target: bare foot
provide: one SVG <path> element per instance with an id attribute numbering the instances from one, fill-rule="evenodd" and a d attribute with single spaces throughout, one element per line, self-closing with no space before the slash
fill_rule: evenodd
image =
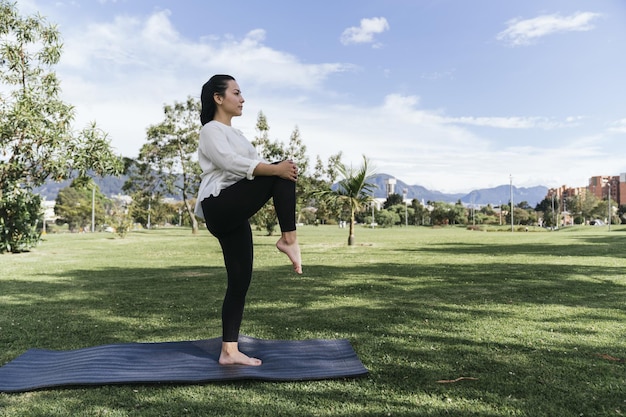
<path id="1" fill-rule="evenodd" d="M 260 359 L 254 358 L 249 357 L 238 350 L 238 346 L 237 342 L 222 342 L 222 348 L 219 360 L 219 365 L 236 365 L 259 366 L 263 363 Z"/>
<path id="2" fill-rule="evenodd" d="M 300 248 L 297 240 L 295 237 L 287 238 L 283 235 L 276 244 L 277 249 L 282 252 L 286 254 L 293 264 L 294 270 L 297 274 L 302 274 L 302 266 Z"/>

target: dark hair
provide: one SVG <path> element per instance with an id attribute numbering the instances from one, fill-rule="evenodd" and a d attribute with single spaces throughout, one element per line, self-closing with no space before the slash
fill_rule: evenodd
<path id="1" fill-rule="evenodd" d="M 201 95 L 201 115 L 200 113 L 201 124 L 204 125 L 209 122 L 214 118 L 217 109 L 214 97 L 216 93 L 221 96 L 223 96 L 228 86 L 229 81 L 235 81 L 235 78 L 229 75 L 218 74 L 213 76 L 203 85 Z"/>

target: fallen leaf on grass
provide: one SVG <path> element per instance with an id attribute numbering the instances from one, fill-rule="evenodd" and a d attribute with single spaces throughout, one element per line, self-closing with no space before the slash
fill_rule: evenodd
<path id="1" fill-rule="evenodd" d="M 626 363 L 626 359 L 621 358 L 617 358 L 607 354 L 596 354 L 596 356 L 606 360 L 613 361 L 621 363 Z"/>
<path id="2" fill-rule="evenodd" d="M 441 380 L 437 381 L 437 383 L 444 384 L 450 383 L 454 383 L 465 380 L 474 380 L 472 381 L 478 380 L 478 378 L 470 377 L 461 377 L 451 380 Z"/>

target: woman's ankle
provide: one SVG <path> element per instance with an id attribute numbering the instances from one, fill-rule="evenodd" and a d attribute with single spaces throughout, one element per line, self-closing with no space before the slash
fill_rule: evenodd
<path id="1" fill-rule="evenodd" d="M 281 235 L 281 238 L 286 244 L 290 245 L 296 243 L 297 243 L 297 235 L 296 231 L 291 231 L 287 232 L 283 232 Z"/>

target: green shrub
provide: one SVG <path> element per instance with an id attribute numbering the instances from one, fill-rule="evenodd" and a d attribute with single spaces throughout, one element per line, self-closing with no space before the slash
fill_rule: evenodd
<path id="1" fill-rule="evenodd" d="M 26 250 L 37 245 L 40 237 L 40 232 L 37 227 L 39 222 L 42 221 L 41 198 L 37 195 L 16 185 L 9 185 L 0 190 L 0 253 L 11 252 L 15 253 Z"/>

